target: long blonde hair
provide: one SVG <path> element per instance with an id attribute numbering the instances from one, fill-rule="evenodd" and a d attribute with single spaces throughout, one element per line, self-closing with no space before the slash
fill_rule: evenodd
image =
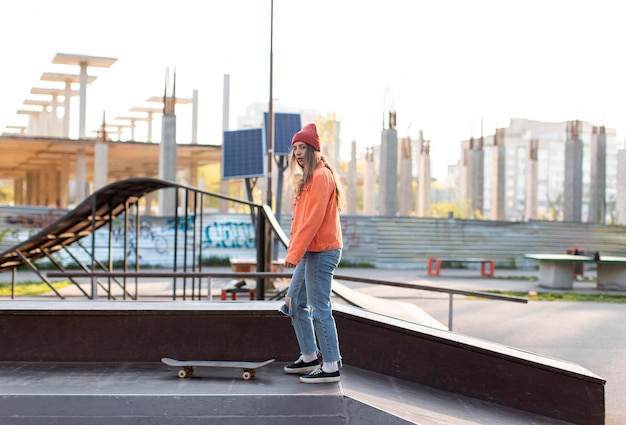
<path id="1" fill-rule="evenodd" d="M 306 151 L 303 160 L 303 166 L 300 167 L 302 174 L 296 173 L 296 166 L 299 166 L 295 157 L 295 152 L 291 153 L 289 162 L 289 166 L 293 181 L 293 195 L 295 201 L 301 194 L 303 189 L 311 180 L 314 172 L 320 161 L 330 171 L 335 185 L 335 196 L 338 209 L 340 211 L 346 206 L 347 200 L 341 183 L 334 169 L 322 154 L 306 144 Z"/>

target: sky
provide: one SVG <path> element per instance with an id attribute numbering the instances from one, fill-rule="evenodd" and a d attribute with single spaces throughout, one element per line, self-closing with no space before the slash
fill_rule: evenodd
<path id="1" fill-rule="evenodd" d="M 43 72 L 78 73 L 78 66 L 65 66 L 51 63 L 56 53 L 64 53 L 117 58 L 110 68 L 88 68 L 98 79 L 87 88 L 87 131 L 96 130 L 106 113 L 107 121 L 128 114 L 131 107 L 147 105 L 146 98 L 163 95 L 167 69 L 176 71 L 176 96 L 190 98 L 196 89 L 199 97 L 198 143 L 221 144 L 222 135 L 222 109 L 223 75 L 230 74 L 230 129 L 251 103 L 269 103 L 270 46 L 273 60 L 273 95 L 276 105 L 317 110 L 322 114 L 334 114 L 341 123 L 340 141 L 346 155 L 353 140 L 359 152 L 379 144 L 385 113 L 396 111 L 398 136 L 417 138 L 420 130 L 431 143 L 431 167 L 434 177 L 444 180 L 447 166 L 458 162 L 460 141 L 475 136 L 492 135 L 497 127 L 506 127 L 512 117 L 556 122 L 578 119 L 617 130 L 619 140 L 626 138 L 626 51 L 623 47 L 626 34 L 620 2 L 612 0 L 379 0 L 273 0 L 273 36 L 270 43 L 271 0 L 18 0 L 0 2 L 0 48 L 3 62 L 0 71 L 0 132 L 8 125 L 24 125 L 27 117 L 15 114 L 26 99 L 42 98 L 29 93 L 32 87 L 60 87 L 40 80 Z M 191 132 L 191 105 L 177 106 L 179 140 Z"/>

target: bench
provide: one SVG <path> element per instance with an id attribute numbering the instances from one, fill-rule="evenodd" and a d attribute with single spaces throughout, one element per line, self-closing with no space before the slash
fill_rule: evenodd
<path id="1" fill-rule="evenodd" d="M 481 276 L 493 277 L 495 270 L 495 261 L 493 260 L 482 258 L 467 258 L 463 259 L 455 258 L 441 258 L 429 257 L 428 260 L 428 276 L 440 276 L 441 263 L 481 263 Z"/>
<path id="2" fill-rule="evenodd" d="M 573 286 L 574 274 L 571 270 L 575 264 L 594 263 L 597 265 L 597 289 L 622 290 L 626 290 L 626 257 L 600 255 L 594 256 L 566 254 L 527 254 L 523 257 L 530 259 L 539 261 L 539 269 L 540 273 L 539 282 L 540 286 L 544 287 L 560 289 L 571 289 Z"/>
<path id="3" fill-rule="evenodd" d="M 256 267 L 257 263 L 255 258 L 231 258 L 229 259 L 232 271 L 236 273 L 245 273 L 256 272 Z M 284 295 L 289 283 L 285 283 L 283 279 L 277 278 L 272 278 L 268 280 L 271 284 L 278 292 L 272 299 L 277 299 Z M 285 266 L 284 258 L 283 260 L 272 260 L 271 272 L 276 273 L 280 273 L 284 272 Z M 233 301 L 237 297 L 236 292 L 230 291 Z M 250 292 L 249 296 L 251 300 L 254 299 L 254 293 Z M 226 293 L 222 291 L 222 300 L 226 298 Z"/>
<path id="4" fill-rule="evenodd" d="M 229 259 L 232 271 L 237 273 L 242 272 L 255 272 L 257 263 L 255 258 L 231 258 Z M 276 273 L 284 271 L 284 260 L 273 260 L 272 263 L 271 271 Z"/>

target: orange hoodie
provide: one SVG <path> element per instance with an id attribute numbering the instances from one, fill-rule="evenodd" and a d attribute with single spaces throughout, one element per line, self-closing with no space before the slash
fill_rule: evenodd
<path id="1" fill-rule="evenodd" d="M 335 194 L 336 190 L 331 171 L 320 162 L 313 174 L 311 181 L 304 187 L 301 194 L 296 199 L 294 204 L 290 240 L 287 255 L 284 261 L 297 265 L 306 251 L 319 252 L 343 248 L 340 219 Z"/>

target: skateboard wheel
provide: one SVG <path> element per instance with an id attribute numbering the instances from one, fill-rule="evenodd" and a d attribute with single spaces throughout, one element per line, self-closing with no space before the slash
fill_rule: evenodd
<path id="1" fill-rule="evenodd" d="M 179 378 L 182 378 L 189 377 L 193 374 L 194 370 L 193 367 L 184 367 L 183 369 L 179 370 L 178 374 Z"/>
<path id="2" fill-rule="evenodd" d="M 247 371 L 246 371 L 244 372 L 243 372 L 242 376 L 244 380 L 250 380 L 252 378 L 253 374 L 251 372 Z"/>

